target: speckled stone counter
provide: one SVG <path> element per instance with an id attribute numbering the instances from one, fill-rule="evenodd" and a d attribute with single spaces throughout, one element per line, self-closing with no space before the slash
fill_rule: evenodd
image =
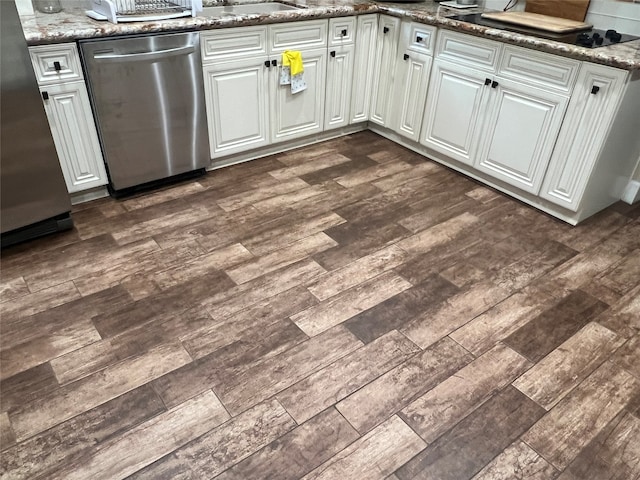
<path id="1" fill-rule="evenodd" d="M 61 13 L 49 15 L 38 13 L 34 16 L 22 17 L 23 27 L 27 41 L 31 45 L 68 42 L 80 39 L 146 33 L 156 33 L 183 30 L 197 30 L 276 23 L 372 13 L 382 13 L 407 18 L 420 22 L 554 54 L 629 70 L 640 70 L 640 40 L 616 45 L 592 49 L 566 44 L 541 38 L 459 21 L 449 18 L 461 12 L 444 7 L 430 0 L 419 3 L 386 3 L 361 0 L 299 0 L 285 2 L 302 8 L 298 10 L 278 12 L 271 14 L 184 18 L 152 22 L 138 22 L 114 24 L 104 21 L 95 21 L 86 16 L 82 8 L 67 8 Z M 473 9 L 463 13 L 474 13 Z"/>

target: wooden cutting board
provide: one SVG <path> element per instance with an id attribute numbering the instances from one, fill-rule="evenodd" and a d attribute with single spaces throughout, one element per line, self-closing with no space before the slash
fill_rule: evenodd
<path id="1" fill-rule="evenodd" d="M 482 17 L 503 22 L 527 27 L 557 33 L 565 33 L 588 29 L 592 27 L 592 25 L 582 22 L 528 12 L 492 12 L 488 13 L 483 13 Z"/>
<path id="2" fill-rule="evenodd" d="M 590 0 L 526 0 L 525 11 L 529 12 L 564 18 L 577 21 L 584 21 L 589 6 Z"/>

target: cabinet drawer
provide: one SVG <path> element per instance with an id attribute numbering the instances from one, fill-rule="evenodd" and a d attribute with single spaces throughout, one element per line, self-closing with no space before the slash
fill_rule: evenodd
<path id="1" fill-rule="evenodd" d="M 411 22 L 403 24 L 401 36 L 401 44 L 410 51 L 432 55 L 436 29 L 435 27 L 431 27 L 423 24 Z"/>
<path id="2" fill-rule="evenodd" d="M 341 17 L 339 18 L 333 18 L 329 20 L 329 46 L 337 46 L 355 43 L 355 17 Z"/>
<path id="3" fill-rule="evenodd" d="M 201 41 L 202 59 L 203 63 L 221 60 L 233 60 L 252 56 L 267 55 L 267 26 L 257 26 L 255 27 L 242 27 L 238 28 L 224 29 L 201 33 Z"/>
<path id="4" fill-rule="evenodd" d="M 449 31 L 440 31 L 437 46 L 437 55 L 442 58 L 457 64 L 462 64 L 471 66 L 489 71 L 495 71 L 501 51 L 502 45 L 497 42 L 481 38 Z"/>
<path id="5" fill-rule="evenodd" d="M 315 20 L 313 21 L 298 22 L 270 25 L 270 31 L 269 54 L 276 53 L 278 54 L 285 50 L 298 50 L 322 47 L 327 46 L 327 38 L 328 20 Z"/>
<path id="6" fill-rule="evenodd" d="M 542 87 L 555 89 L 564 92 L 569 92 L 573 87 L 578 74 L 580 62 L 566 58 L 513 46 L 505 46 L 504 54 L 499 69 L 501 76 L 510 78 L 520 82 Z"/>
<path id="7" fill-rule="evenodd" d="M 76 45 L 74 44 L 60 44 L 56 45 L 50 45 L 29 47 L 29 50 L 32 62 L 37 79 L 39 85 L 57 84 L 69 81 L 75 81 L 83 79 L 82 70 Z"/>

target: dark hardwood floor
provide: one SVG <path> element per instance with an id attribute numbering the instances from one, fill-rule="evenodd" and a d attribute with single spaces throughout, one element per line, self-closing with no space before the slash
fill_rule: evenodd
<path id="1" fill-rule="evenodd" d="M 365 479 L 484 479 L 637 480 L 640 476 L 640 207 L 619 203 L 574 228 L 472 181 L 367 131 L 335 140 L 212 172 L 200 179 L 121 201 L 105 199 L 74 207 L 75 230 L 2 251 L 0 363 L 0 479 Z"/>

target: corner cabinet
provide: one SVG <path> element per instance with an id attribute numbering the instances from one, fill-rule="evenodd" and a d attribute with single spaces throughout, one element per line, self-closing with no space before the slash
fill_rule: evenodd
<path id="1" fill-rule="evenodd" d="M 29 48 L 31 58 L 43 99 L 45 109 L 68 191 L 72 193 L 106 185 L 108 180 L 88 95 L 81 68 L 78 52 L 75 44 L 57 44 L 59 45 L 35 46 Z"/>
<path id="2" fill-rule="evenodd" d="M 400 24 L 401 22 L 399 18 L 384 15 L 380 15 L 377 30 L 377 46 L 370 114 L 370 121 L 380 125 L 390 127 L 391 125 L 391 116 L 393 85 L 395 74 Z"/>
<path id="3" fill-rule="evenodd" d="M 376 46 L 377 36 L 378 14 L 368 14 L 357 17 L 357 21 L 355 45 L 355 57 L 354 74 L 352 86 L 350 123 L 357 123 L 369 120 L 374 76 L 371 72 L 374 72 L 377 50 L 372 46 Z"/>

